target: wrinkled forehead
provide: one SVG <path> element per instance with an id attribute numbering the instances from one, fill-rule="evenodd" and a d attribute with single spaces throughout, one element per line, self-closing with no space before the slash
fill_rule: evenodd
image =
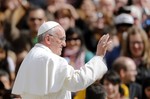
<path id="1" fill-rule="evenodd" d="M 55 27 L 56 29 L 56 35 L 63 37 L 66 36 L 65 31 L 62 26 L 59 25 Z"/>

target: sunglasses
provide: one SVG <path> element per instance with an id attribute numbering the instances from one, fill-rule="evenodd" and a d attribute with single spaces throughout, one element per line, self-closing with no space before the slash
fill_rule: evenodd
<path id="1" fill-rule="evenodd" d="M 34 18 L 33 17 L 29 18 L 30 21 L 34 21 L 37 20 L 42 21 L 44 19 L 42 18 Z"/>

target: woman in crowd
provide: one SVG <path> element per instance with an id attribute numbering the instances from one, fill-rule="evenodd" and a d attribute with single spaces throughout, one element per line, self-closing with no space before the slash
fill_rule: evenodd
<path id="1" fill-rule="evenodd" d="M 88 50 L 86 48 L 84 42 L 83 36 L 80 30 L 76 28 L 69 28 L 66 32 L 66 46 L 63 51 L 63 57 L 65 57 L 72 66 L 74 66 L 75 69 L 78 69 L 85 63 L 92 58 L 94 54 Z"/>
<path id="2" fill-rule="evenodd" d="M 123 55 L 126 56 L 131 57 L 134 61 L 136 63 L 138 75 L 137 73 L 137 82 L 141 84 L 142 84 L 142 82 L 146 77 L 150 75 L 150 57 L 149 59 L 150 53 L 150 49 L 149 44 L 148 37 L 143 29 L 142 29 L 138 27 L 134 26 L 135 27 L 130 28 L 128 32 L 127 38 L 125 40 L 122 50 Z"/>

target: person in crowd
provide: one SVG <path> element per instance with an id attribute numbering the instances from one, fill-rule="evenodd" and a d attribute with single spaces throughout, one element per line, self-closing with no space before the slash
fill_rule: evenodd
<path id="1" fill-rule="evenodd" d="M 144 81 L 142 85 L 143 86 L 142 89 L 142 99 L 150 99 L 150 77 L 147 77 Z"/>
<path id="2" fill-rule="evenodd" d="M 35 6 L 31 6 L 28 12 L 28 17 L 27 15 L 28 19 L 27 17 L 27 22 L 29 29 L 30 34 L 29 32 L 29 34 L 31 38 L 33 45 L 36 43 L 37 43 L 37 35 L 36 37 L 39 28 L 41 24 L 45 22 L 46 21 L 47 21 L 46 13 L 45 13 L 44 9 L 40 8 L 42 7 Z"/>
<path id="3" fill-rule="evenodd" d="M 93 53 L 88 50 L 87 49 L 84 43 L 84 39 L 82 33 L 79 29 L 75 28 L 69 28 L 66 32 L 66 46 L 63 50 L 62 56 L 68 60 L 68 63 L 74 67 L 74 69 L 80 69 L 81 65 L 82 66 L 90 60 L 94 55 Z"/>
<path id="4" fill-rule="evenodd" d="M 83 26 L 81 26 L 85 24 L 84 23 L 83 21 L 79 16 L 76 10 L 72 5 L 68 4 L 63 4 L 59 7 L 60 8 L 56 10 L 54 14 L 54 20 L 55 20 L 62 25 L 65 30 L 66 30 L 71 27 L 73 27 L 71 28 L 77 27 L 81 29 L 82 29 Z"/>
<path id="5" fill-rule="evenodd" d="M 6 14 L 5 15 L 5 17 L 7 21 L 10 21 L 12 15 L 14 10 L 18 7 L 19 7 L 19 2 L 18 1 L 20 0 L 4 0 L 6 1 L 1 0 L 0 3 L 0 13 Z"/>
<path id="6" fill-rule="evenodd" d="M 39 27 L 38 34 L 37 33 L 38 39 L 38 43 L 33 47 L 29 53 L 25 58 L 22 63 L 19 70 L 13 86 L 12 93 L 15 94 L 19 95 L 24 99 L 36 99 L 40 98 L 47 99 L 49 98 L 54 99 L 71 99 L 71 91 L 75 92 L 76 91 L 80 91 L 78 90 L 84 89 L 93 83 L 98 79 L 102 78 L 102 77 L 107 70 L 107 67 L 103 61 L 103 58 L 107 50 L 107 48 L 111 43 L 111 41 L 109 41 L 109 36 L 108 34 L 103 36 L 100 40 L 97 46 L 97 51 L 95 56 L 81 68 L 79 70 L 75 70 L 72 66 L 68 65 L 68 63 L 64 58 L 60 57 L 62 49 L 62 48 L 66 46 L 66 41 L 65 43 L 66 38 L 65 31 L 60 24 L 54 21 L 49 21 L 44 23 Z"/>
<path id="7" fill-rule="evenodd" d="M 8 49 L 9 49 L 8 52 L 8 56 L 10 56 L 14 62 L 15 64 L 16 60 L 16 56 L 12 49 L 13 49 L 11 45 L 11 41 L 10 43 L 9 40 L 7 38 L 7 33 L 5 31 L 7 26 L 6 23 L 7 25 L 6 16 L 2 13 L 0 13 L 0 38 L 2 43 L 4 41 L 2 40 L 7 41 Z M 8 29 L 9 29 L 9 28 L 8 27 Z M 4 44 L 5 46 L 5 43 Z"/>
<path id="8" fill-rule="evenodd" d="M 30 37 L 31 37 L 31 38 L 33 45 L 37 42 L 37 40 L 36 36 L 39 26 L 45 21 L 47 21 L 46 14 L 45 10 L 42 8 L 36 5 L 31 5 L 29 6 L 28 7 L 23 9 L 24 8 L 17 9 L 20 11 L 16 11 L 12 17 L 12 22 L 8 24 L 8 27 L 6 29 L 5 34 L 7 34 L 6 36 L 11 44 L 14 40 L 15 40 L 19 38 L 19 37 L 23 35 L 21 33 L 27 34 L 23 36 L 27 36 L 26 35 Z M 7 29 L 10 28 L 10 30 Z"/>
<path id="9" fill-rule="evenodd" d="M 67 3 L 66 0 L 47 0 L 47 8 L 48 12 L 54 14 L 56 10 L 58 10 L 62 5 Z"/>
<path id="10" fill-rule="evenodd" d="M 148 0 L 142 0 L 144 1 L 138 0 L 132 0 L 132 5 L 137 7 L 139 9 L 138 12 L 142 12 L 144 16 L 145 15 L 149 16 L 150 14 L 150 6 L 149 5 L 150 1 Z"/>
<path id="11" fill-rule="evenodd" d="M 62 25 L 62 26 L 65 30 L 65 31 L 70 28 L 79 28 L 82 32 L 85 42 L 86 47 L 89 49 L 91 47 L 92 39 L 90 34 L 91 32 L 89 28 L 89 26 L 86 26 L 88 25 L 84 22 L 85 21 L 81 19 L 78 14 L 74 7 L 68 4 L 64 5 L 62 5 L 59 9 L 58 8 L 54 14 L 55 20 L 56 21 Z"/>
<path id="12" fill-rule="evenodd" d="M 114 12 L 115 15 L 118 15 L 120 12 L 120 10 L 124 10 L 122 8 L 127 6 L 128 2 L 128 0 L 115 0 L 116 6 Z"/>
<path id="13" fill-rule="evenodd" d="M 92 86 L 87 87 L 86 92 L 86 98 L 84 99 L 107 99 L 107 93 L 103 85 L 99 83 L 95 83 L 95 84 L 90 85 Z"/>
<path id="14" fill-rule="evenodd" d="M 107 26 L 111 26 L 114 25 L 114 20 L 113 22 L 114 18 L 114 12 L 116 7 L 116 3 L 115 0 L 99 0 L 98 5 L 100 6 L 97 6 L 97 10 L 98 12 L 102 12 L 104 16 L 105 21 L 105 25 Z"/>
<path id="15" fill-rule="evenodd" d="M 0 70 L 3 70 L 8 73 L 9 77 L 9 81 L 11 82 L 10 85 L 11 87 L 11 84 L 15 78 L 15 66 L 16 66 L 14 61 L 13 60 L 8 54 L 9 50 L 8 43 L 6 40 L 7 39 L 1 38 L 0 39 Z"/>
<path id="16" fill-rule="evenodd" d="M 75 16 L 74 16 L 72 11 L 70 7 L 68 8 L 64 6 L 66 5 L 63 6 L 59 9 L 56 10 L 54 14 L 55 19 L 58 23 L 62 25 L 62 26 L 65 30 L 65 31 L 70 28 L 73 27 L 71 28 L 76 27 L 76 22 L 75 24 L 76 20 Z"/>
<path id="17" fill-rule="evenodd" d="M 112 64 L 116 58 L 120 56 L 122 47 L 123 41 L 126 37 L 127 33 L 127 30 L 133 25 L 134 21 L 133 17 L 129 14 L 123 13 L 119 14 L 117 17 L 116 15 L 115 19 L 116 33 L 114 34 L 112 38 L 113 44 L 112 43 L 113 47 L 111 50 L 109 50 L 105 57 L 106 62 L 110 69 L 111 69 L 112 65 Z"/>
<path id="18" fill-rule="evenodd" d="M 120 76 L 120 77 L 122 84 L 126 84 L 124 85 L 128 86 L 129 91 L 129 95 L 130 99 L 136 99 L 134 98 L 142 99 L 142 94 L 141 89 L 142 91 L 141 85 L 135 82 L 136 80 L 137 71 L 136 69 L 136 65 L 132 59 L 128 57 L 122 56 L 118 57 L 114 62 L 112 68 L 113 66 L 113 70 L 117 72 Z"/>
<path id="19" fill-rule="evenodd" d="M 80 4 L 80 8 L 77 9 L 77 11 L 79 15 L 80 18 L 88 25 L 91 30 L 94 24 L 97 20 L 97 13 L 96 8 L 93 1 L 91 0 L 83 0 L 81 6 Z"/>
<path id="20" fill-rule="evenodd" d="M 107 99 L 126 99 L 124 95 L 124 91 L 125 91 L 121 86 L 121 81 L 120 77 L 117 72 L 113 71 L 114 70 L 109 70 L 103 77 L 101 81 L 101 82 L 104 86 L 105 89 L 107 93 Z"/>
<path id="21" fill-rule="evenodd" d="M 100 12 L 94 12 L 94 14 L 96 18 L 95 19 L 90 21 L 88 25 L 89 27 L 90 32 L 85 34 L 86 38 L 85 37 L 86 41 L 87 45 L 86 43 L 88 49 L 94 53 L 96 52 L 96 48 L 97 42 L 98 42 L 100 37 L 105 34 L 107 33 L 111 34 L 112 30 L 112 27 L 109 27 L 105 25 L 105 20 L 104 15 Z M 87 5 L 86 5 L 84 6 L 89 6 Z M 85 22 L 87 23 L 86 20 Z M 86 10 L 88 10 L 87 8 Z"/>
<path id="22" fill-rule="evenodd" d="M 150 57 L 149 59 L 150 53 L 150 49 L 148 37 L 143 29 L 136 26 L 135 26 L 131 28 L 126 32 L 128 33 L 127 37 L 124 42 L 122 50 L 122 55 L 132 58 L 136 64 L 137 69 L 137 73 L 138 73 L 136 78 L 136 82 L 139 82 L 137 83 L 142 84 L 142 82 L 146 77 L 150 75 Z"/>
<path id="23" fill-rule="evenodd" d="M 14 0 L 18 2 L 18 7 L 16 7 L 16 10 L 15 8 L 13 12 L 12 10 L 12 14 L 10 19 L 8 20 L 11 21 L 7 24 L 10 24 L 10 34 L 8 35 L 10 39 L 10 42 L 16 39 L 20 36 L 20 29 L 25 28 L 27 28 L 25 24 L 26 22 L 27 21 L 22 21 L 27 14 L 27 10 L 29 9 L 30 5 L 30 3 L 26 0 Z M 21 23 L 23 24 L 20 24 Z"/>

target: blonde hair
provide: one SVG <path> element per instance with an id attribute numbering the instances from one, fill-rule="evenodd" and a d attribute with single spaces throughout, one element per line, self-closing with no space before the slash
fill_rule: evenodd
<path id="1" fill-rule="evenodd" d="M 141 37 L 143 41 L 144 46 L 144 50 L 142 55 L 141 58 L 142 56 L 142 61 L 146 64 L 149 69 L 150 67 L 150 57 L 149 59 L 150 53 L 150 47 L 148 37 L 146 33 L 142 28 L 135 26 L 134 26 L 130 28 L 129 29 L 127 32 L 127 37 L 124 42 L 123 44 L 124 44 L 122 49 L 122 53 L 124 56 L 133 57 L 130 55 L 132 55 L 129 47 L 130 41 L 130 39 L 129 39 L 131 35 L 134 35 L 139 34 Z"/>

